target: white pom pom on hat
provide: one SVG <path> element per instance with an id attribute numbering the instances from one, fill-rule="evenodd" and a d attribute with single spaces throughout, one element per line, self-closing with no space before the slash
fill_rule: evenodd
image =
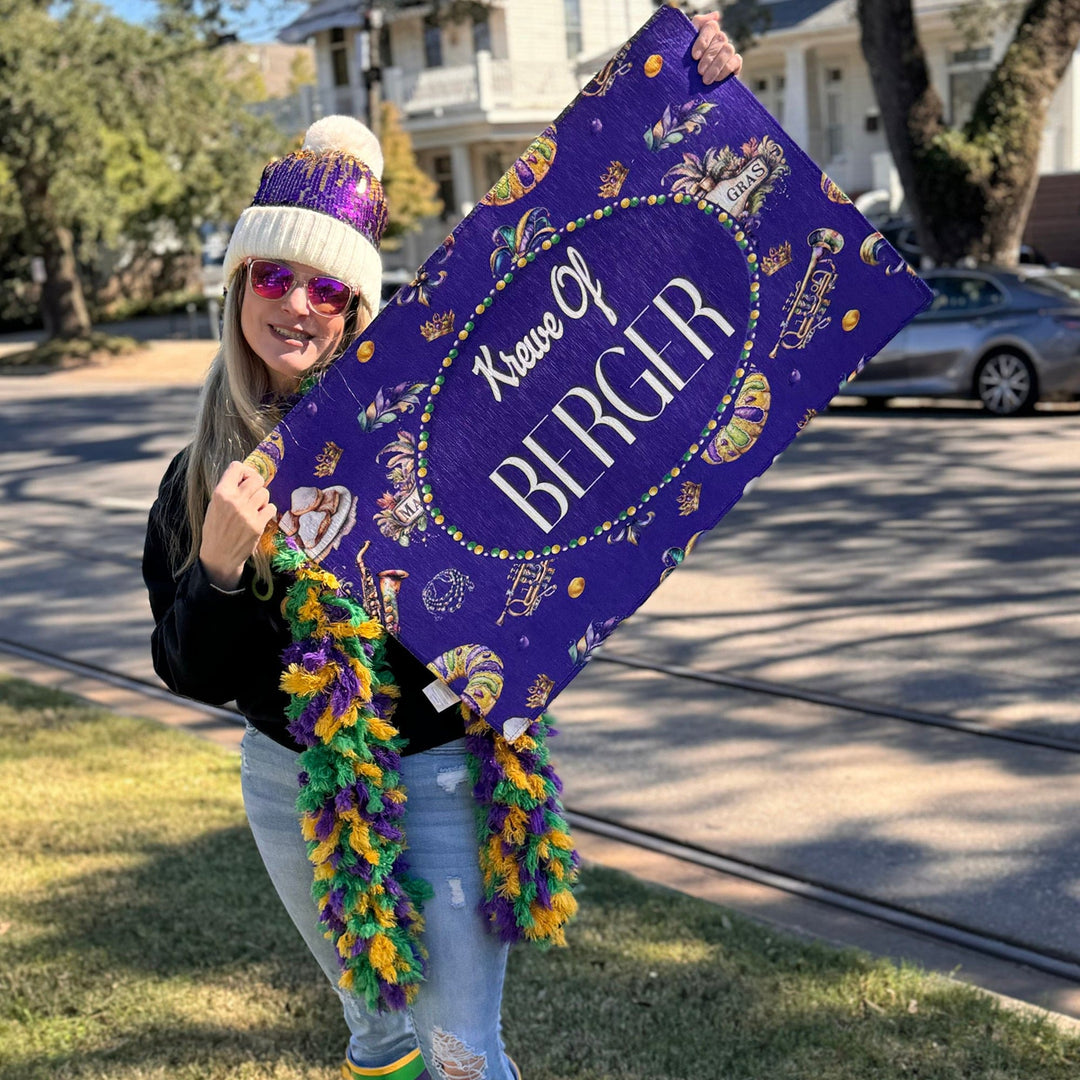
<path id="1" fill-rule="evenodd" d="M 333 151 L 344 151 L 366 164 L 376 177 L 381 179 L 384 162 L 382 151 L 375 134 L 356 118 L 344 115 L 331 115 L 320 119 L 311 125 L 306 132 L 302 149 L 323 153 Z"/>

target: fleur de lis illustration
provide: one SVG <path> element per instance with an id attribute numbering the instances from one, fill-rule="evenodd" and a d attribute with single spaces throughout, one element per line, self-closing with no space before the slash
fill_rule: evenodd
<path id="1" fill-rule="evenodd" d="M 432 278 L 424 267 L 420 267 L 412 281 L 398 292 L 396 303 L 400 305 L 408 304 L 416 301 L 425 306 L 430 306 L 430 297 L 431 291 L 441 285 L 447 276 L 447 270 L 439 271 L 438 278 Z"/>

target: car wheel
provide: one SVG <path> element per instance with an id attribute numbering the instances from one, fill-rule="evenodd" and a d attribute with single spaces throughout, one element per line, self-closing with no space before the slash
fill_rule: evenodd
<path id="1" fill-rule="evenodd" d="M 1033 366 L 1027 358 L 1016 352 L 1002 350 L 992 352 L 981 361 L 975 376 L 975 389 L 976 395 L 988 411 L 998 416 L 1011 416 L 1030 412 L 1034 409 L 1038 396 L 1037 380 Z"/>

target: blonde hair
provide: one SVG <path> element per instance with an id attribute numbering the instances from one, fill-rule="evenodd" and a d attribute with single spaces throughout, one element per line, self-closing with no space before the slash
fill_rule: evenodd
<path id="1" fill-rule="evenodd" d="M 192 440 L 186 451 L 184 499 L 190 539 L 186 552 L 176 534 L 170 537 L 170 564 L 183 570 L 196 563 L 201 545 L 203 523 L 212 493 L 229 463 L 235 460 L 243 461 L 280 421 L 285 411 L 280 400 L 274 398 L 267 368 L 245 339 L 241 324 L 241 309 L 247 283 L 247 267 L 241 264 L 230 280 L 224 302 L 220 347 L 212 361 L 201 391 Z M 327 368 L 353 341 L 371 319 L 371 309 L 365 297 L 357 295 L 346 316 L 345 328 L 337 350 L 308 371 L 309 376 Z M 270 581 L 270 557 L 261 544 L 252 559 L 258 579 Z"/>

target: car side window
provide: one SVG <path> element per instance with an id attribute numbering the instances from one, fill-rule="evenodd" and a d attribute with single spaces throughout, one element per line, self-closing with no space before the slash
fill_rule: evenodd
<path id="1" fill-rule="evenodd" d="M 926 282 L 934 292 L 934 299 L 928 311 L 937 314 L 967 312 L 982 310 L 1003 304 L 1005 299 L 1003 292 L 992 282 L 982 277 L 949 275 L 931 276 L 926 277 Z"/>

